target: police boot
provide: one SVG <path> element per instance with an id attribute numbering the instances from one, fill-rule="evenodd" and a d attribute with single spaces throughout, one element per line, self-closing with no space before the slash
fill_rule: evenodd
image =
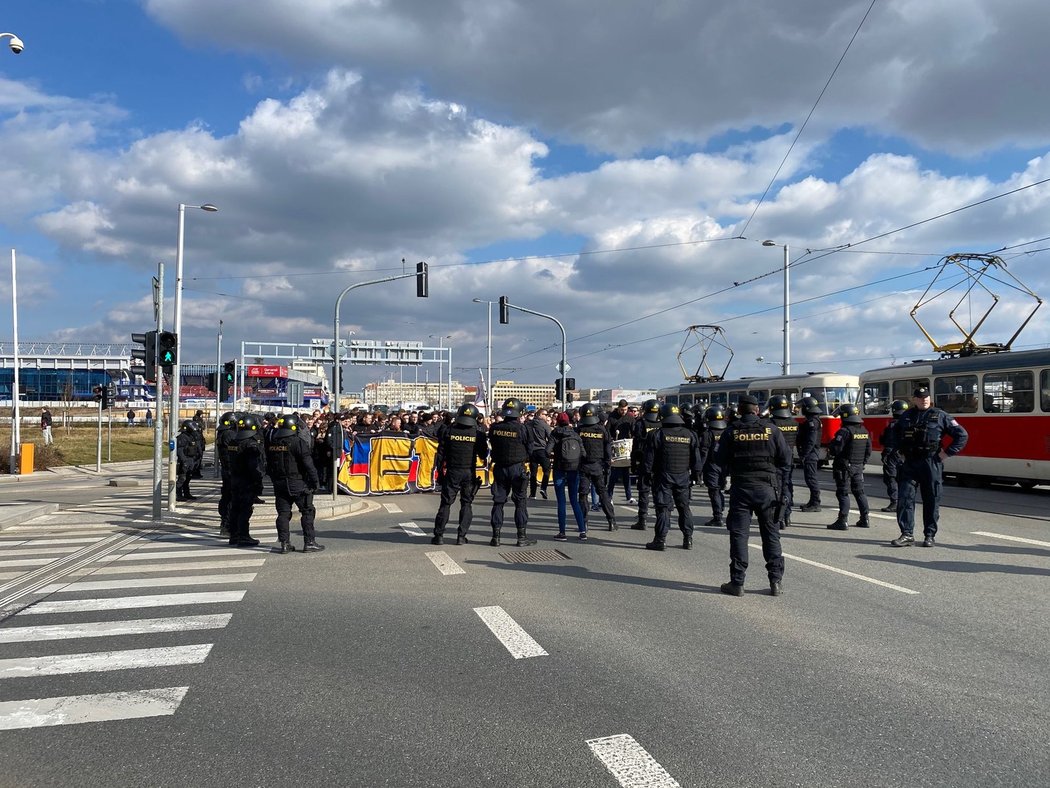
<path id="1" fill-rule="evenodd" d="M 230 532 L 228 528 L 227 520 L 222 520 L 220 524 L 219 538 L 230 538 Z"/>
<path id="2" fill-rule="evenodd" d="M 847 520 L 845 516 L 839 516 L 834 523 L 828 525 L 826 529 L 833 530 L 839 530 L 843 531 L 848 529 L 848 524 Z"/>
<path id="3" fill-rule="evenodd" d="M 537 540 L 528 538 L 526 533 L 526 529 L 523 528 L 518 530 L 516 546 L 519 547 L 529 546 L 537 544 Z"/>
<path id="4" fill-rule="evenodd" d="M 881 509 L 882 512 L 896 512 L 897 506 L 897 501 L 890 501 L 889 504 Z"/>
<path id="5" fill-rule="evenodd" d="M 608 525 L 608 531 L 614 531 L 618 530 L 618 526 L 615 517 L 614 517 L 609 520 Z"/>
<path id="6" fill-rule="evenodd" d="M 443 534 L 435 533 L 436 534 L 432 537 L 431 542 L 432 545 L 443 545 Z"/>
<path id="7" fill-rule="evenodd" d="M 811 500 L 799 508 L 803 512 L 817 512 L 821 511 L 821 506 L 819 500 Z"/>
<path id="8" fill-rule="evenodd" d="M 500 547 L 500 530 L 493 530 L 493 535 L 490 541 L 490 546 L 495 547 Z"/>
<path id="9" fill-rule="evenodd" d="M 866 513 L 861 515 L 859 521 L 855 525 L 856 527 L 861 528 L 870 528 L 869 516 Z"/>
<path id="10" fill-rule="evenodd" d="M 325 550 L 324 546 L 319 544 L 312 538 L 305 541 L 303 549 L 303 553 L 310 552 L 319 552 Z"/>
<path id="11" fill-rule="evenodd" d="M 645 548 L 649 550 L 660 551 L 664 551 L 665 547 L 664 540 L 657 538 L 655 538 L 652 542 L 646 543 Z"/>
<path id="12" fill-rule="evenodd" d="M 790 527 L 790 518 L 786 515 L 783 520 L 779 524 L 779 530 L 783 531 Z"/>
<path id="13" fill-rule="evenodd" d="M 632 530 L 646 530 L 646 526 L 644 518 L 639 517 L 636 521 L 632 526 Z"/>
<path id="14" fill-rule="evenodd" d="M 724 527 L 724 523 L 721 517 L 712 517 L 711 519 L 704 523 L 704 527 L 715 527 L 720 528 Z"/>
<path id="15" fill-rule="evenodd" d="M 294 546 L 288 541 L 280 541 L 277 552 L 281 554 L 285 554 L 296 551 L 295 550 Z"/>

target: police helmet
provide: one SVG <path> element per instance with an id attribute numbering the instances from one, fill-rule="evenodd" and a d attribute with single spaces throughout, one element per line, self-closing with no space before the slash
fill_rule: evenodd
<path id="1" fill-rule="evenodd" d="M 856 404 L 847 403 L 842 405 L 835 411 L 835 415 L 841 418 L 844 423 L 855 424 L 859 424 L 863 423 L 859 409 Z"/>
<path id="2" fill-rule="evenodd" d="M 220 417 L 217 426 L 217 432 L 222 432 L 228 429 L 236 427 L 236 414 L 233 412 L 225 412 Z"/>
<path id="3" fill-rule="evenodd" d="M 519 419 L 523 408 L 522 402 L 515 398 L 509 398 L 504 401 L 501 414 L 504 419 L 509 419 L 514 420 Z"/>
<path id="4" fill-rule="evenodd" d="M 244 413 L 239 416 L 237 424 L 239 433 L 258 433 L 262 425 L 259 417 L 252 413 Z"/>
<path id="5" fill-rule="evenodd" d="M 679 406 L 669 403 L 665 403 L 659 407 L 659 415 L 663 424 L 668 425 L 680 425 L 684 423 Z"/>
<path id="6" fill-rule="evenodd" d="M 899 399 L 893 401 L 891 405 L 891 412 L 894 417 L 899 417 L 910 408 L 910 404 L 904 400 Z"/>
<path id="7" fill-rule="evenodd" d="M 684 403 L 679 406 L 680 413 L 684 422 L 687 426 L 693 424 L 695 412 L 693 404 L 689 403 Z"/>
<path id="8" fill-rule="evenodd" d="M 643 402 L 642 409 L 643 419 L 648 422 L 654 423 L 660 421 L 660 403 L 655 399 L 650 399 Z"/>
<path id="9" fill-rule="evenodd" d="M 479 410 L 475 405 L 467 403 L 460 406 L 456 413 L 455 423 L 462 426 L 473 427 L 477 427 L 477 419 L 479 415 Z"/>
<path id="10" fill-rule="evenodd" d="M 767 408 L 773 418 L 789 418 L 792 416 L 790 399 L 783 395 L 772 395 L 767 402 Z"/>
<path id="11" fill-rule="evenodd" d="M 726 412 L 724 408 L 720 406 L 712 406 L 707 408 L 704 414 L 704 420 L 712 427 L 716 429 L 725 429 L 727 425 L 726 418 Z"/>
<path id="12" fill-rule="evenodd" d="M 288 430 L 292 432 L 298 432 L 304 429 L 304 425 L 298 414 L 294 413 L 292 414 L 279 416 L 276 421 L 275 427 L 279 430 Z"/>
<path id="13" fill-rule="evenodd" d="M 191 420 L 184 420 L 180 426 L 180 431 L 188 433 L 192 433 L 196 431 L 197 427 L 196 423 Z"/>
<path id="14" fill-rule="evenodd" d="M 592 426 L 599 423 L 598 409 L 593 403 L 585 403 L 579 410 L 580 418 L 579 423 L 583 426 Z"/>
<path id="15" fill-rule="evenodd" d="M 814 397 L 808 396 L 802 399 L 798 404 L 803 415 L 809 416 L 822 414 L 822 410 L 819 402 Z"/>

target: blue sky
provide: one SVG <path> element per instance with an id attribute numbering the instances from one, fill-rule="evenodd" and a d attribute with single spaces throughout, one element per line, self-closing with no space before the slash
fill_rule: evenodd
<path id="1" fill-rule="evenodd" d="M 228 349 L 243 341 L 304 341 L 329 334 L 337 290 L 421 258 L 432 265 L 431 299 L 418 303 L 404 283 L 376 286 L 349 297 L 340 319 L 359 338 L 406 339 L 452 334 L 458 377 L 472 384 L 485 360 L 485 316 L 469 299 L 500 296 L 563 317 L 576 381 L 582 386 L 664 386 L 679 378 L 676 355 L 690 323 L 723 323 L 735 355 L 730 375 L 766 374 L 781 352 L 779 274 L 728 287 L 779 268 L 782 253 L 758 243 L 767 238 L 790 245 L 794 261 L 792 343 L 796 367 L 835 367 L 849 373 L 931 353 L 907 314 L 935 272 L 890 278 L 933 265 L 946 253 L 1016 247 L 1003 254 L 1011 272 L 1045 296 L 1048 280 L 1043 251 L 1024 256 L 1024 243 L 1048 235 L 1049 183 L 899 232 L 893 230 L 1050 178 L 1050 107 L 1041 96 L 1050 18 L 1037 2 L 894 0 L 869 0 L 656 2 L 615 7 L 602 2 L 363 0 L 11 0 L 0 14 L 0 28 L 24 39 L 23 54 L 0 51 L 0 237 L 19 254 L 19 337 L 122 342 L 151 321 L 150 280 L 160 259 L 173 271 L 177 205 L 214 202 L 219 214 L 187 213 L 183 358 L 211 362 L 219 315 Z M 494 331 L 493 364 L 521 382 L 546 382 L 559 342 L 548 323 L 518 318 Z M 1040 313 L 1018 342 L 1047 344 L 1048 318 Z M 854 40 L 817 107 L 813 105 L 854 34 Z M 0 277 L 0 299 L 10 304 L 9 276 Z M 382 374 L 353 370 L 354 386 Z M 0 317 L 0 339 L 10 338 L 10 315 Z M 988 330 L 1013 333 L 1007 316 Z M 947 316 L 934 315 L 928 324 L 944 330 Z"/>

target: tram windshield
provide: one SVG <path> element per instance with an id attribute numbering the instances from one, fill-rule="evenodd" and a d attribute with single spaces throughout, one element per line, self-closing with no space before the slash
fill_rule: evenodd
<path id="1" fill-rule="evenodd" d="M 856 403 L 859 391 L 859 387 L 829 387 L 809 388 L 803 392 L 803 397 L 808 396 L 814 397 L 820 405 L 823 414 L 830 415 L 841 405 L 846 404 Z"/>

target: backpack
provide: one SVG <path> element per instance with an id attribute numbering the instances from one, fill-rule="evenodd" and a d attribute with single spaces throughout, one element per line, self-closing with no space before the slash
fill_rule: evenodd
<path id="1" fill-rule="evenodd" d="M 583 454 L 583 446 L 581 438 L 575 432 L 563 434 L 558 444 L 559 448 L 557 459 L 557 465 L 560 470 L 575 470 L 579 467 Z"/>

